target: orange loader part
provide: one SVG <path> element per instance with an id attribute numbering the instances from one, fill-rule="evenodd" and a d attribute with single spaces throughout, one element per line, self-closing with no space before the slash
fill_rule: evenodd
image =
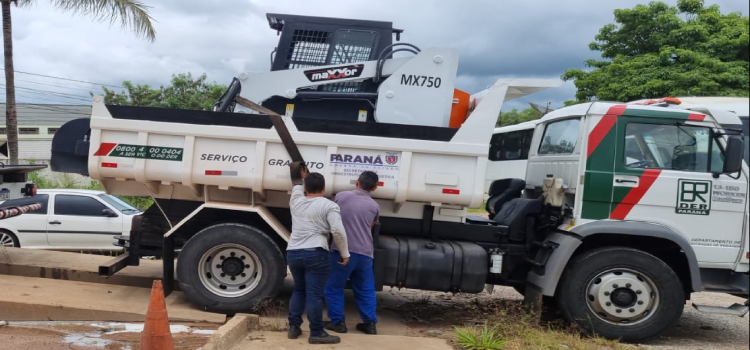
<path id="1" fill-rule="evenodd" d="M 451 115 L 449 125 L 450 128 L 458 128 L 464 123 L 468 116 L 469 110 L 470 98 L 470 94 L 460 90 L 454 88 L 453 103 L 451 111 Z"/>
<path id="2" fill-rule="evenodd" d="M 163 290 L 162 280 L 153 280 L 152 289 L 141 340 L 141 350 L 174 350 L 174 345 L 171 333 Z"/>

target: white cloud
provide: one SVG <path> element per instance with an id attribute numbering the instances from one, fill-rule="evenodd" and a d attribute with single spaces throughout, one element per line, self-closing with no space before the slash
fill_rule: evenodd
<path id="1" fill-rule="evenodd" d="M 461 55 L 457 84 L 459 88 L 472 92 L 482 89 L 501 76 L 559 77 L 566 68 L 580 67 L 586 58 L 596 57 L 597 53 L 589 51 L 588 44 L 602 25 L 613 22 L 613 9 L 631 7 L 646 0 L 570 1 L 479 0 L 446 2 L 407 0 L 162 0 L 153 2 L 151 14 L 156 21 L 157 39 L 153 44 L 137 38 L 116 24 L 92 22 L 89 18 L 59 11 L 50 5 L 50 1 L 40 0 L 36 6 L 29 8 L 12 8 L 16 70 L 116 85 L 125 80 L 154 85 L 166 84 L 174 73 L 192 72 L 195 76 L 205 72 L 211 82 L 228 83 L 240 70 L 264 71 L 269 69 L 269 55 L 278 38 L 265 21 L 265 13 L 269 12 L 391 21 L 396 28 L 406 29 L 401 40 L 423 47 L 442 46 L 457 48 Z M 17 74 L 18 86 L 59 91 L 69 94 L 87 95 L 86 90 L 99 90 L 91 86 Z M 569 82 L 565 87 L 534 96 L 540 100 L 549 99 L 558 105 L 574 96 L 575 89 Z M 747 2 L 731 0 L 708 0 L 707 3 L 719 3 L 725 12 L 734 11 L 749 12 Z M 45 103 L 65 100 L 37 94 L 19 95 L 19 101 Z M 29 81 L 58 85 L 66 88 L 36 84 Z M 522 108 L 522 101 L 508 104 Z"/>

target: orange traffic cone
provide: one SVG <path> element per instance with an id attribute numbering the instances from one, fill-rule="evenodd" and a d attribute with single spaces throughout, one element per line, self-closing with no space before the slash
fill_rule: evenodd
<path id="1" fill-rule="evenodd" d="M 153 283 L 146 319 L 142 333 L 141 350 L 174 350 L 174 346 L 169 324 L 162 284 L 162 280 L 154 280 Z"/>

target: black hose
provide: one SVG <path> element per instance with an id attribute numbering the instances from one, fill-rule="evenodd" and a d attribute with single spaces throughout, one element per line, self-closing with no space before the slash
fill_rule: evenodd
<path id="1" fill-rule="evenodd" d="M 379 82 L 382 75 L 382 67 L 386 58 L 396 52 L 403 51 L 407 51 L 416 54 L 422 50 L 415 45 L 408 43 L 395 43 L 388 46 L 382 50 L 378 57 L 376 68 L 376 74 L 374 80 L 375 84 Z M 395 50 L 391 50 L 397 46 L 407 46 L 412 49 L 402 48 Z"/>

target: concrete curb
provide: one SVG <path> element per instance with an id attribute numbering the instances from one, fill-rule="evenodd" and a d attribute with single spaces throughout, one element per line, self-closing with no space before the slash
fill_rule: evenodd
<path id="1" fill-rule="evenodd" d="M 237 314 L 226 323 L 223 325 L 210 337 L 208 341 L 200 350 L 229 350 L 245 338 L 249 331 L 255 330 L 259 328 L 259 316 L 252 314 Z"/>
<path id="2" fill-rule="evenodd" d="M 82 254 L 74 252 L 67 252 L 49 251 L 15 248 L 0 247 L 0 275 L 43 278 L 105 284 L 150 288 L 153 280 L 162 278 L 162 266 L 161 261 L 141 260 L 139 267 L 127 267 L 111 277 L 103 277 L 98 275 L 98 266 L 106 263 L 115 257 L 92 254 Z M 179 286 L 176 282 L 173 290 L 179 290 Z"/>
<path id="3" fill-rule="evenodd" d="M 146 288 L 38 278 L 0 275 L 0 318 L 6 321 L 99 321 L 122 322 L 142 322 L 146 317 L 151 290 Z M 165 300 L 171 322 L 202 322 L 224 324 L 228 318 L 223 314 L 209 313 L 196 308 L 182 292 L 174 292 Z"/>

